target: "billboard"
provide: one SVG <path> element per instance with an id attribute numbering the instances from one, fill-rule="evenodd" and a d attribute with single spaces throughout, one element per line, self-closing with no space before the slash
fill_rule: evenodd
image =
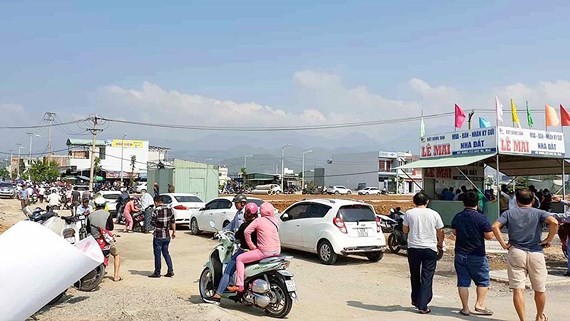
<path id="1" fill-rule="evenodd" d="M 136 140 L 129 140 L 114 139 L 111 143 L 111 147 L 116 147 L 131 148 L 140 148 L 142 149 L 144 145 L 144 141 Z M 123 142 L 124 142 L 124 146 L 123 147 Z"/>
<path id="2" fill-rule="evenodd" d="M 549 132 L 538 130 L 503 127 L 498 127 L 499 137 L 499 150 L 501 154 L 526 155 L 557 156 L 565 156 L 565 146 L 563 133 L 557 132 Z"/>

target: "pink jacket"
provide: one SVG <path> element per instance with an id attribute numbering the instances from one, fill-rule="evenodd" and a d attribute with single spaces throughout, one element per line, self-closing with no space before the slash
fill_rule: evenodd
<path id="1" fill-rule="evenodd" d="M 278 219 L 274 217 L 274 206 L 270 203 L 267 202 L 262 204 L 260 209 L 261 217 L 256 219 L 245 229 L 244 233 L 245 239 L 250 249 L 254 249 L 258 248 L 261 252 L 267 255 L 279 255 L 281 248 L 279 234 L 279 225 L 280 223 Z M 257 248 L 251 239 L 251 235 L 255 230 L 257 234 Z"/>

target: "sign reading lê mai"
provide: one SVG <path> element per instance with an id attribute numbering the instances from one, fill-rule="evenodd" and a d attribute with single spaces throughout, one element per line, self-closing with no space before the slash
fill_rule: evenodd
<path id="1" fill-rule="evenodd" d="M 497 148 L 496 132 L 495 128 L 487 128 L 483 129 L 478 129 L 459 132 L 450 133 L 422 138 L 421 143 L 421 158 L 429 158 L 442 157 L 456 155 L 462 155 L 483 154 L 496 152 Z"/>
<path id="2" fill-rule="evenodd" d="M 549 132 L 538 130 L 524 129 L 503 127 L 499 127 L 499 147 L 501 153 L 510 154 L 533 155 L 558 156 L 564 156 L 565 152 L 564 138 L 562 133 L 556 132 Z"/>

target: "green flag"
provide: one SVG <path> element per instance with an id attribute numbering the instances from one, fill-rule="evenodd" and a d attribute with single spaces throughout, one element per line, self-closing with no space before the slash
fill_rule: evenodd
<path id="1" fill-rule="evenodd" d="M 528 125 L 531 129 L 534 124 L 534 122 L 531 114 L 529 109 L 528 102 L 529 101 L 526 101 L 526 105 L 527 119 Z"/>

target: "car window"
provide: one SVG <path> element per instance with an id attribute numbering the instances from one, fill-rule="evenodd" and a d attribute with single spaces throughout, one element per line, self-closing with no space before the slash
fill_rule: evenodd
<path id="1" fill-rule="evenodd" d="M 292 207 L 288 210 L 285 212 L 289 215 L 290 219 L 294 219 L 305 218 L 308 213 L 308 209 L 311 204 L 299 204 Z"/>
<path id="2" fill-rule="evenodd" d="M 205 210 L 217 209 L 218 205 L 218 200 L 213 200 L 211 201 L 205 205 Z"/>
<path id="3" fill-rule="evenodd" d="M 165 205 L 166 204 L 171 204 L 172 202 L 172 198 L 168 195 L 162 195 L 162 199 Z"/>
<path id="4" fill-rule="evenodd" d="M 218 209 L 228 209 L 232 208 L 232 202 L 230 200 L 224 199 L 218 201 L 219 205 L 218 204 Z"/>
<path id="5" fill-rule="evenodd" d="M 328 212 L 331 208 L 331 207 L 326 205 L 320 204 L 312 204 L 310 208 L 309 215 L 306 217 L 311 218 L 321 218 L 325 217 Z"/>
<path id="6" fill-rule="evenodd" d="M 120 194 L 106 194 L 102 195 L 103 197 L 104 198 L 110 200 L 115 200 L 119 198 Z"/>
<path id="7" fill-rule="evenodd" d="M 4 183 L 0 183 L 0 187 L 5 188 L 13 188 L 13 185 L 12 184 Z"/>
<path id="8" fill-rule="evenodd" d="M 190 195 L 185 195 L 181 196 L 178 195 L 173 197 L 177 200 L 176 201 L 183 203 L 192 202 L 202 202 L 202 201 L 199 197 Z"/>
<path id="9" fill-rule="evenodd" d="M 344 222 L 350 222 L 371 221 L 375 221 L 376 217 L 374 212 L 370 206 L 361 204 L 356 204 L 352 205 L 348 205 L 342 206 L 339 210 L 337 215 L 340 215 Z"/>

